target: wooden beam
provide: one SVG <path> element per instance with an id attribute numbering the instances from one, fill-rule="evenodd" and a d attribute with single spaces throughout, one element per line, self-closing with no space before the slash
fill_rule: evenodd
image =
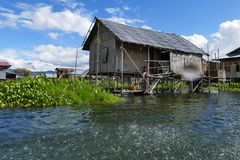
<path id="1" fill-rule="evenodd" d="M 95 80 L 97 86 L 98 84 L 98 74 L 99 60 L 99 50 L 100 46 L 99 48 L 100 43 L 99 28 L 99 22 L 97 22 L 97 42 L 96 40 L 97 45 L 96 60 L 96 75 Z"/>
<path id="2" fill-rule="evenodd" d="M 124 81 L 123 72 L 123 68 L 124 70 L 123 65 L 124 56 L 123 53 L 124 55 L 123 48 L 123 42 L 121 42 L 121 48 L 120 46 L 121 54 L 121 94 L 123 97 L 123 85 Z"/>

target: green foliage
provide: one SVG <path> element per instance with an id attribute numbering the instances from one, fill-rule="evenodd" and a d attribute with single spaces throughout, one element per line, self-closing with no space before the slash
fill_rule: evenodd
<path id="1" fill-rule="evenodd" d="M 210 90 L 218 90 L 218 89 L 222 91 L 231 92 L 240 92 L 240 83 L 238 82 L 226 82 L 222 83 L 222 81 L 218 87 L 218 83 L 211 83 Z M 209 87 L 205 87 L 204 89 L 209 89 Z"/>
<path id="2" fill-rule="evenodd" d="M 64 79 L 60 80 L 48 79 L 42 77 L 34 79 L 32 78 L 27 78 L 22 80 L 18 80 L 0 81 L 0 107 L 47 107 L 68 105 L 83 104 L 98 104 L 115 103 L 121 100 L 119 97 L 116 97 L 104 90 L 103 88 L 96 86 L 85 80 L 73 79 Z"/>
<path id="3" fill-rule="evenodd" d="M 15 69 L 15 72 L 19 74 L 20 75 L 25 76 L 23 77 L 28 77 L 33 73 L 29 70 L 24 68 L 17 68 L 19 69 Z"/>

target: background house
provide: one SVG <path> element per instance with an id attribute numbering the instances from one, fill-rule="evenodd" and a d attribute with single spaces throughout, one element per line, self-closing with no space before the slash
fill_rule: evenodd
<path id="1" fill-rule="evenodd" d="M 238 48 L 234 50 L 227 54 L 226 55 L 226 56 L 219 59 L 220 63 L 221 61 L 221 67 L 223 71 L 224 69 L 226 79 L 230 80 L 234 80 L 239 81 L 240 79 L 240 48 Z"/>
<path id="2" fill-rule="evenodd" d="M 5 80 L 7 77 L 7 70 L 12 66 L 8 63 L 10 62 L 0 62 L 0 80 Z"/>

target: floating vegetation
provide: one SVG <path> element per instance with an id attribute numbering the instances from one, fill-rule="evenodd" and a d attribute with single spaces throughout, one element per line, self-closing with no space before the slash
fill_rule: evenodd
<path id="1" fill-rule="evenodd" d="M 238 82 L 220 82 L 219 84 L 215 82 L 213 83 L 211 83 L 210 90 L 217 90 L 229 92 L 240 92 L 240 83 Z M 206 89 L 206 90 L 210 88 L 208 87 L 203 88 Z"/>
<path id="2" fill-rule="evenodd" d="M 69 105 L 82 104 L 103 104 L 116 103 L 121 101 L 121 98 L 115 96 L 105 90 L 101 87 L 93 85 L 88 81 L 81 79 L 61 79 L 63 80 L 47 79 L 42 77 L 37 79 L 29 78 L 18 80 L 0 81 L 0 107 L 49 107 Z"/>

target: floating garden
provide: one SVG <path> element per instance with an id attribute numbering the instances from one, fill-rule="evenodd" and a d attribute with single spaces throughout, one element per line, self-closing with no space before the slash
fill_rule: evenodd
<path id="1" fill-rule="evenodd" d="M 0 108 L 7 107 L 46 107 L 67 106 L 81 104 L 106 104 L 117 103 L 121 101 L 121 98 L 113 95 L 101 87 L 93 84 L 88 81 L 81 79 L 63 79 L 59 80 L 53 79 L 47 79 L 42 77 L 40 78 L 29 78 L 20 80 L 16 80 L 0 81 Z"/>

